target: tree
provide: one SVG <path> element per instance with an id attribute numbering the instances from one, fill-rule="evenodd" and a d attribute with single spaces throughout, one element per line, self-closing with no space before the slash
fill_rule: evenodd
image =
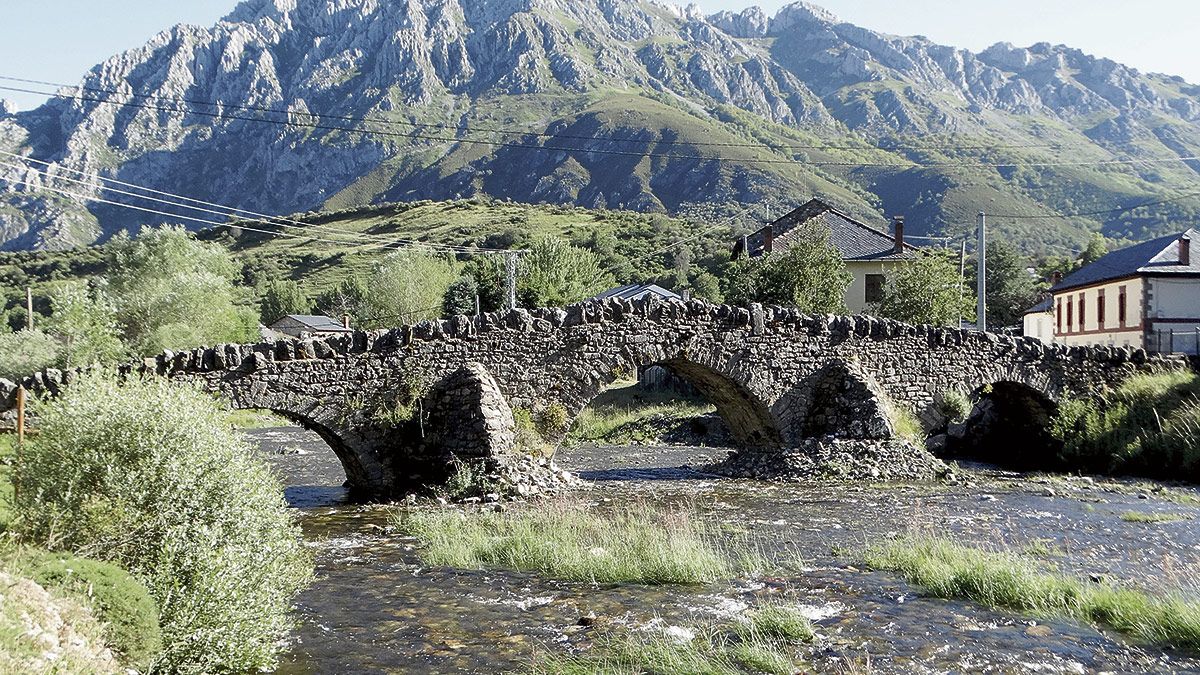
<path id="1" fill-rule="evenodd" d="M 376 265 L 366 300 L 370 315 L 362 320 L 366 327 L 373 328 L 416 322 L 442 316 L 443 302 L 450 285 L 461 276 L 459 266 L 451 256 L 406 249 L 388 255 Z"/>
<path id="2" fill-rule="evenodd" d="M 16 381 L 49 367 L 61 365 L 61 345 L 56 339 L 40 330 L 35 329 L 0 333 L 0 378 Z"/>
<path id="3" fill-rule="evenodd" d="M 482 311 L 499 311 L 505 307 L 505 262 L 501 255 L 479 255 L 469 260 L 465 266 L 464 273 L 474 279 L 478 290 Z"/>
<path id="4" fill-rule="evenodd" d="M 303 292 L 297 282 L 290 280 L 280 279 L 268 282 L 265 286 L 260 303 L 260 318 L 263 324 L 269 325 L 284 316 L 293 314 L 304 315 L 309 314 L 313 308 L 313 303 Z"/>
<path id="5" fill-rule="evenodd" d="M 987 260 L 987 319 L 989 327 L 996 328 L 1010 326 L 1020 322 L 1026 310 L 1038 302 L 1038 293 L 1036 280 L 1029 272 L 1029 261 L 1016 248 L 1004 241 L 997 241 L 988 245 Z"/>
<path id="6" fill-rule="evenodd" d="M 475 314 L 475 305 L 479 290 L 478 284 L 473 277 L 466 275 L 453 282 L 447 289 L 443 302 L 443 313 L 447 316 L 453 316 L 460 315 L 471 316 Z"/>
<path id="7" fill-rule="evenodd" d="M 112 362 L 125 354 L 125 348 L 119 337 L 116 306 L 102 287 L 89 290 L 85 282 L 69 282 L 58 286 L 51 297 L 52 313 L 47 323 L 47 330 L 59 337 L 62 346 L 61 361 L 63 366 L 69 368 L 89 365 L 98 362 Z"/>
<path id="8" fill-rule="evenodd" d="M 1098 233 L 1092 233 L 1086 246 L 1080 257 L 1080 263 L 1085 266 L 1108 254 L 1109 250 L 1107 241 L 1103 235 Z"/>
<path id="9" fill-rule="evenodd" d="M 344 279 L 333 289 L 320 294 L 315 301 L 316 308 L 327 315 L 334 317 L 350 316 L 356 322 L 369 316 L 368 297 L 370 292 L 365 281 L 359 275 L 353 275 Z"/>
<path id="10" fill-rule="evenodd" d="M 974 302 L 974 293 L 965 293 L 956 256 L 940 250 L 927 250 L 921 252 L 916 259 L 900 266 L 890 274 L 878 309 L 879 315 L 913 324 L 927 324 L 941 326 L 958 326 L 963 317 L 970 316 Z"/>
<path id="11" fill-rule="evenodd" d="M 144 228 L 136 239 L 120 234 L 109 245 L 109 287 L 116 309 L 116 318 L 125 342 L 134 354 L 149 354 L 168 349 L 184 349 L 206 344 L 249 341 L 256 337 L 257 315 L 247 304 L 245 292 L 234 284 L 240 270 L 228 251 L 218 244 L 197 241 L 180 226 L 168 226 L 161 228 Z"/>
<path id="12" fill-rule="evenodd" d="M 614 282 L 612 275 L 603 269 L 597 256 L 591 251 L 573 246 L 561 239 L 546 237 L 536 241 L 529 252 L 521 258 L 518 292 L 523 305 L 529 307 L 541 307 L 562 306 L 588 298 L 612 286 Z"/>
<path id="13" fill-rule="evenodd" d="M 844 313 L 847 309 L 845 303 L 845 291 L 854 280 L 842 259 L 840 252 L 830 243 L 828 229 L 806 223 L 799 228 L 786 251 L 772 253 L 753 259 L 741 259 L 730 264 L 727 270 L 725 292 L 726 301 L 735 304 L 746 304 L 754 302 L 794 306 L 811 313 Z"/>

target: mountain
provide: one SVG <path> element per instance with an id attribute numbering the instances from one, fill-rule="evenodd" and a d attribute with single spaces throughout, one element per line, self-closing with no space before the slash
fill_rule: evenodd
<path id="1" fill-rule="evenodd" d="M 1180 228 L 1200 218 L 1200 198 L 1178 198 L 1196 190 L 1200 162 L 1160 160 L 1200 155 L 1200 88 L 1175 77 L 1146 73 L 1063 46 L 998 44 L 978 53 L 856 27 L 813 5 L 796 2 L 770 17 L 757 8 L 705 16 L 695 9 L 631 0 L 246 0 L 213 28 L 179 25 L 93 68 L 84 78 L 82 98 L 59 98 L 21 114 L 0 105 L 0 149 L 52 163 L 51 177 L 0 164 L 0 248 L 65 248 L 102 240 L 116 231 L 162 218 L 52 193 L 48 188 L 98 195 L 94 188 L 64 181 L 74 170 L 272 214 L 487 194 L 514 201 L 673 213 L 693 202 L 765 203 L 778 210 L 820 195 L 855 215 L 881 222 L 886 214 L 905 213 L 913 235 L 957 235 L 972 228 L 976 211 L 1025 216 L 1086 213 L 1170 199 L 1135 211 L 1065 219 L 992 219 L 997 232 L 1032 251 L 1060 252 L 1099 230 L 1113 239 L 1140 239 Z M 1128 159 L 1151 160 L 1140 164 L 1062 165 Z M 112 105 L 103 100 L 132 101 L 142 107 Z"/>

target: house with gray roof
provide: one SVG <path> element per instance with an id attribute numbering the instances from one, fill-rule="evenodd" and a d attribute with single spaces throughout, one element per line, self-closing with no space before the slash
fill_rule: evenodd
<path id="1" fill-rule="evenodd" d="M 625 300 L 636 300 L 651 296 L 657 297 L 661 300 L 682 300 L 683 296 L 652 283 L 643 283 L 641 284 L 629 284 L 609 289 L 595 296 L 593 300 L 603 300 L 615 297 Z"/>
<path id="2" fill-rule="evenodd" d="M 1200 230 L 1190 229 L 1183 232 L 1154 239 L 1110 253 L 1072 273 L 1051 288 L 1054 322 L 1054 341 L 1067 344 L 1096 344 L 1140 347 L 1156 353 L 1200 353 L 1200 258 L 1193 249 L 1200 240 Z"/>
<path id="3" fill-rule="evenodd" d="M 348 317 L 341 322 L 327 316 L 317 315 L 287 315 L 272 323 L 264 332 L 264 337 L 279 337 L 283 336 L 295 338 L 317 337 L 344 334 L 354 332 L 349 326 Z"/>
<path id="4" fill-rule="evenodd" d="M 891 234 L 864 223 L 838 210 L 820 199 L 815 198 L 751 234 L 741 238 L 734 243 L 732 254 L 734 259 L 744 256 L 755 258 L 775 252 L 786 251 L 799 237 L 804 224 L 819 224 L 828 230 L 831 244 L 837 248 L 854 279 L 846 292 L 845 303 L 852 313 L 866 312 L 881 299 L 888 274 L 898 266 L 906 263 L 916 257 L 918 249 L 904 241 L 904 222 L 902 217 L 895 217 Z"/>

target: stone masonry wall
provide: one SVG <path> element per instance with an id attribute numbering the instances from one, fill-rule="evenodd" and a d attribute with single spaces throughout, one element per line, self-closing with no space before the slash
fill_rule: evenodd
<path id="1" fill-rule="evenodd" d="M 662 363 L 681 375 L 717 406 L 740 446 L 762 450 L 801 446 L 812 413 L 844 426 L 863 415 L 837 414 L 836 407 L 866 411 L 863 431 L 832 434 L 841 437 L 887 437 L 877 413 L 892 405 L 905 407 L 929 422 L 938 422 L 935 402 L 940 391 L 955 390 L 968 394 L 995 382 L 1016 382 L 1057 400 L 1066 395 L 1084 396 L 1120 382 L 1135 372 L 1184 368 L 1186 363 L 1123 348 L 1046 345 L 1032 338 L 1012 338 L 961 330 L 915 326 L 878 318 L 806 315 L 793 308 L 752 306 L 747 308 L 651 299 L 631 302 L 617 299 L 556 309 L 522 310 L 426 322 L 389 330 L 325 338 L 211 347 L 161 355 L 124 368 L 125 373 L 147 372 L 197 384 L 230 400 L 235 407 L 278 410 L 320 432 L 339 456 L 353 485 L 376 492 L 390 490 L 438 453 L 411 441 L 411 433 L 397 433 L 408 421 L 392 413 L 419 395 L 440 419 L 422 420 L 435 428 L 457 419 L 475 421 L 453 431 L 454 454 L 471 447 L 499 453 L 506 445 L 504 426 L 513 409 L 524 408 L 536 414 L 558 403 L 574 418 L 604 386 L 644 365 Z M 51 393 L 73 374 L 48 371 L 26 379 L 28 388 Z M 461 386 L 464 367 L 480 382 L 479 396 L 439 396 Z M 12 383 L 0 383 L 0 396 L 11 402 Z M 482 400 L 488 400 L 490 421 L 479 422 Z M 484 395 L 493 386 L 501 396 Z"/>

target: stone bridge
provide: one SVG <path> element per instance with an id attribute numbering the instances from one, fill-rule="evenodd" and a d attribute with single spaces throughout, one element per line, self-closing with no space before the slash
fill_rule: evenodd
<path id="1" fill-rule="evenodd" d="M 930 429 L 941 423 L 939 399 L 952 390 L 976 398 L 1002 385 L 1049 404 L 1065 396 L 1091 396 L 1139 371 L 1183 368 L 1182 363 L 1123 348 L 1050 346 L 1033 339 L 904 324 L 879 318 L 808 315 L 788 307 L 730 307 L 702 302 L 623 301 L 614 299 L 557 309 L 519 310 L 426 322 L 384 331 L 360 332 L 339 337 L 211 347 L 161 355 L 122 369 L 126 373 L 148 372 L 199 385 L 226 398 L 234 408 L 271 409 L 319 433 L 339 457 L 352 486 L 370 494 L 389 494 L 445 479 L 455 461 L 520 456 L 518 425 L 531 423 L 549 443 L 560 441 L 579 412 L 606 386 L 648 364 L 662 364 L 688 381 L 718 409 L 741 449 L 763 453 L 795 448 L 812 438 L 891 439 L 899 410 L 908 411 Z M 49 371 L 27 379 L 28 387 L 53 391 L 71 376 Z"/>

